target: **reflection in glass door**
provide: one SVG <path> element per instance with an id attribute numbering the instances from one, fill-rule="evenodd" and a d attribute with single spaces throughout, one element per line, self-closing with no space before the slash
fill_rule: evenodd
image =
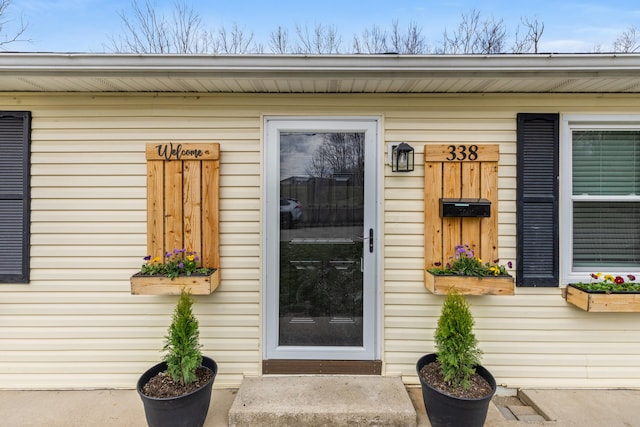
<path id="1" fill-rule="evenodd" d="M 279 203 L 279 220 L 276 225 L 278 243 L 271 255 L 267 252 L 267 266 L 273 266 L 273 261 L 278 262 L 277 275 L 273 268 L 268 276 L 267 297 L 268 311 L 268 350 L 272 357 L 297 358 L 372 359 L 373 353 L 375 284 L 374 255 L 374 231 L 373 220 L 375 209 L 367 210 L 367 202 L 372 203 L 365 187 L 367 176 L 365 172 L 367 140 L 375 142 L 373 122 L 367 122 L 365 129 L 359 124 L 300 122 L 278 124 L 277 131 L 267 134 L 277 139 L 279 166 L 276 189 Z M 276 183 L 276 177 L 272 177 L 271 182 Z"/>
<path id="2" fill-rule="evenodd" d="M 308 133 L 283 131 L 280 135 L 280 252 L 279 295 L 279 345 L 346 346 L 362 346 L 363 340 L 363 278 L 361 261 L 363 244 L 364 190 L 364 133 L 320 132 Z"/>

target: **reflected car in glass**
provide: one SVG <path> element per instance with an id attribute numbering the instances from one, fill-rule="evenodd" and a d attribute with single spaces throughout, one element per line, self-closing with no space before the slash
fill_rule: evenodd
<path id="1" fill-rule="evenodd" d="M 293 228 L 302 221 L 303 211 L 301 204 L 295 199 L 289 198 L 280 198 L 280 222 L 281 228 Z"/>

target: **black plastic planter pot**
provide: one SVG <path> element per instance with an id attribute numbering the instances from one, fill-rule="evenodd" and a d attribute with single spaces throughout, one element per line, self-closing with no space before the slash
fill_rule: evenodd
<path id="1" fill-rule="evenodd" d="M 168 368 L 165 362 L 160 363 L 147 370 L 139 379 L 137 383 L 137 390 L 143 402 L 148 427 L 202 427 L 206 418 L 211 400 L 212 388 L 217 371 L 217 364 L 213 359 L 203 356 L 202 366 L 209 368 L 213 374 L 211 379 L 207 384 L 191 393 L 175 398 L 153 398 L 142 394 L 142 387 L 154 376 Z"/>
<path id="2" fill-rule="evenodd" d="M 476 366 L 476 372 L 488 382 L 492 389 L 492 393 L 480 399 L 468 399 L 455 397 L 441 392 L 425 382 L 420 374 L 422 367 L 436 361 L 437 357 L 436 354 L 427 354 L 419 359 L 416 365 L 417 372 L 421 383 L 423 398 L 428 417 L 432 427 L 483 427 L 490 402 L 496 390 L 496 383 L 494 378 L 488 370 L 481 366 Z"/>

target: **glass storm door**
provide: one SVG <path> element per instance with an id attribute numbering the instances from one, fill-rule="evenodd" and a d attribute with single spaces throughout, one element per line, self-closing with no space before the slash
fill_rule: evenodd
<path id="1" fill-rule="evenodd" d="M 376 138 L 377 122 L 373 120 L 301 119 L 267 119 L 266 168 L 266 258 L 265 338 L 267 359 L 301 359 L 372 360 L 376 355 L 375 343 L 376 329 L 376 201 Z"/>

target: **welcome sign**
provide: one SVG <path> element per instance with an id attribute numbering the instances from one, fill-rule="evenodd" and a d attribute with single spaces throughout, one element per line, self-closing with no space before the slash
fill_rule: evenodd
<path id="1" fill-rule="evenodd" d="M 162 160 L 166 161 L 179 160 L 219 160 L 219 144 L 215 143 L 202 143 L 164 142 L 162 143 L 147 143 L 146 148 L 146 160 Z"/>

